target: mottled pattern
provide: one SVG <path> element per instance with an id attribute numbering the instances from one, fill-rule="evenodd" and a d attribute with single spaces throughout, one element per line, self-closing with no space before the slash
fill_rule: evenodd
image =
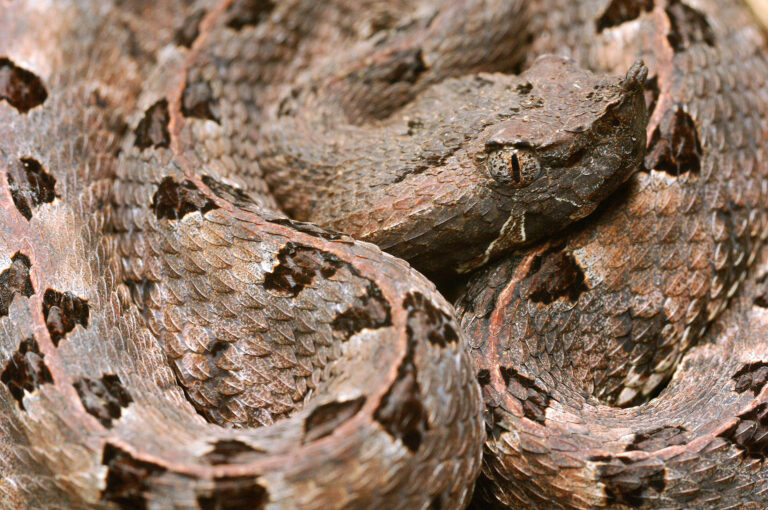
<path id="1" fill-rule="evenodd" d="M 389 49 L 398 42 L 386 39 L 333 59 L 331 63 L 281 91 L 282 99 L 268 110 L 257 153 L 267 183 L 284 210 L 298 219 L 311 221 L 373 243 L 428 273 L 467 272 L 510 250 L 541 240 L 588 214 L 630 176 L 641 161 L 646 120 L 641 93 L 647 70 L 638 63 L 622 76 L 610 79 L 588 73 L 564 58 L 542 57 L 521 76 L 466 72 L 508 70 L 513 59 L 491 60 L 488 55 L 510 50 L 519 33 L 505 35 L 492 38 L 494 45 L 476 53 L 463 48 L 465 59 L 456 67 L 444 68 L 440 62 L 449 57 L 435 50 L 426 53 L 436 60 L 416 80 L 397 74 L 379 85 L 377 69 L 359 69 L 360 54 L 375 67 L 398 58 L 403 66 L 409 57 Z M 361 101 L 388 100 L 398 93 L 409 97 L 429 85 L 433 85 L 407 105 L 382 118 L 353 113 Z M 480 2 L 467 15 L 509 17 L 518 9 L 517 2 Z M 458 30 L 445 24 L 477 22 L 463 17 L 449 18 L 449 11 L 431 23 L 422 45 L 437 44 L 430 32 Z M 360 81 L 381 95 L 362 98 L 348 95 Z M 415 81 L 407 92 L 397 87 Z M 505 31 L 508 24 L 491 25 Z M 422 29 L 416 21 L 410 30 Z"/>
<path id="2" fill-rule="evenodd" d="M 601 1 L 531 3 L 534 54 L 552 51 L 570 56 L 593 70 L 618 71 L 639 56 L 649 65 L 646 97 L 650 112 L 645 169 L 587 219 L 559 237 L 525 254 L 499 262 L 473 276 L 457 302 L 463 330 L 470 337 L 477 370 L 484 371 L 487 431 L 485 462 L 476 497 L 477 508 L 592 508 L 596 507 L 697 508 L 766 507 L 768 495 L 760 452 L 766 323 L 760 304 L 765 266 L 756 267 L 767 232 L 768 168 L 763 140 L 768 129 L 768 66 L 763 35 L 739 2 Z M 523 391 L 503 376 L 510 367 L 533 384 Z M 531 408 L 531 388 L 550 396 L 540 413 Z"/>
<path id="3" fill-rule="evenodd" d="M 763 140 L 768 132 L 768 73 L 764 37 L 738 0 L 503 0 L 407 1 L 223 0 L 176 1 L 11 0 L 0 5 L 0 389 L 0 507 L 14 509 L 466 508 L 762 508 L 766 506 L 768 336 L 767 169 Z M 460 321 L 432 284 L 393 253 L 429 273 L 457 298 Z"/>
<path id="4" fill-rule="evenodd" d="M 0 506 L 7 508 L 403 508 L 425 508 L 436 501 L 445 508 L 467 506 L 478 472 L 483 434 L 480 393 L 452 309 L 429 282 L 403 262 L 353 238 L 289 219 L 273 207 L 247 139 L 260 107 L 238 95 L 258 93 L 258 85 L 247 91 L 236 62 L 249 62 L 238 52 L 228 75 L 210 74 L 222 52 L 253 51 L 259 39 L 273 44 L 248 64 L 278 80 L 317 52 L 316 41 L 349 39 L 366 29 L 343 2 L 320 10 L 315 2 L 199 2 L 131 2 L 127 5 L 75 0 L 43 5 L 32 2 L 3 3 L 0 62 L 0 163 L 2 169 L 0 241 Z M 275 39 L 275 30 L 292 36 Z"/>

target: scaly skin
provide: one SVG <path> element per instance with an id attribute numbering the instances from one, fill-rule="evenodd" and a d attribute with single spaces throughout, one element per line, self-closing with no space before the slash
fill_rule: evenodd
<path id="1" fill-rule="evenodd" d="M 740 2 L 652 2 L 554 2 L 541 11 L 532 3 L 532 31 L 543 35 L 532 42 L 532 52 L 547 51 L 570 55 L 593 70 L 616 71 L 641 55 L 649 67 L 648 99 L 651 104 L 645 171 L 635 174 L 625 188 L 592 216 L 565 235 L 475 274 L 457 303 L 463 329 L 472 341 L 474 359 L 484 387 L 489 435 L 478 497 L 480 507 L 561 508 L 636 507 L 649 508 L 730 508 L 750 502 L 760 508 L 766 505 L 763 437 L 766 421 L 761 410 L 764 402 L 765 318 L 755 297 L 765 291 L 757 281 L 766 267 L 756 268 L 767 233 L 768 165 L 763 145 L 768 128 L 768 66 L 763 35 Z M 720 318 L 734 295 L 733 311 Z"/>
<path id="2" fill-rule="evenodd" d="M 645 68 L 637 64 L 622 78 L 609 79 L 586 72 L 564 60 L 545 56 L 520 76 L 476 72 L 510 70 L 520 47 L 520 3 L 479 0 L 449 4 L 437 16 L 430 10 L 410 24 L 365 41 L 303 73 L 297 81 L 282 87 L 276 102 L 266 109 L 256 153 L 264 178 L 281 207 L 294 218 L 313 222 L 373 243 L 429 274 L 465 273 L 509 251 L 539 241 L 587 215 L 631 175 L 641 162 L 646 121 L 641 87 L 645 79 Z M 499 173 L 488 168 L 500 152 L 504 169 Z M 444 39 L 463 31 L 466 37 L 447 45 Z"/>
<path id="3" fill-rule="evenodd" d="M 203 18 L 191 49 L 164 49 L 183 18 L 180 7 L 136 6 L 142 18 L 156 19 L 159 26 L 141 44 L 159 58 L 157 64 L 142 53 L 121 51 L 135 35 L 129 28 L 137 13 L 85 1 L 48 4 L 46 14 L 22 2 L 3 7 L 18 31 L 4 39 L 9 99 L 0 103 L 3 177 L 0 224 L 5 269 L 0 277 L 2 358 L 0 494 L 3 508 L 413 508 L 466 506 L 480 465 L 482 435 L 480 395 L 451 308 L 428 281 L 400 261 L 365 243 L 288 220 L 256 197 L 218 180 L 196 153 L 210 139 L 208 121 L 184 115 L 185 72 L 198 64 L 199 50 L 214 25 L 233 15 L 226 2 L 213 6 Z M 220 130 L 237 128 L 223 114 Z"/>
<path id="4" fill-rule="evenodd" d="M 475 501 L 478 507 L 649 508 L 765 506 L 766 44 L 741 3 L 700 1 L 695 6 L 663 0 L 434 1 L 7 2 L 0 7 L 0 494 L 7 508 L 464 508 L 479 469 L 483 433 L 478 377 L 487 408 L 484 469 Z M 290 190 L 311 187 L 300 180 L 322 179 L 313 210 L 286 207 L 299 216 L 346 230 L 347 211 L 328 198 L 350 200 L 357 213 L 405 207 L 413 226 L 360 234 L 434 273 L 469 270 L 513 248 L 517 253 L 473 274 L 459 301 L 462 332 L 439 293 L 405 263 L 362 241 L 285 218 L 269 191 L 290 199 Z M 373 169 L 387 169 L 392 138 L 405 129 L 412 148 L 398 147 L 397 158 L 420 162 L 431 150 L 463 156 L 464 165 L 444 165 L 441 156 L 414 172 L 397 165 L 374 176 L 358 174 L 385 192 L 375 206 L 358 203 L 361 196 L 324 191 L 333 183 L 324 172 L 303 172 L 313 152 L 365 151 Z M 510 196 L 536 189 L 537 160 L 555 189 L 501 206 L 481 228 L 489 209 L 463 209 L 422 198 L 428 214 L 399 194 L 403 184 L 423 198 L 444 184 L 440 173 L 461 168 L 483 183 L 469 191 L 521 186 Z M 440 224 L 478 239 L 478 245 L 456 252 Z M 645 165 L 594 216 L 584 218 L 636 168 L 646 140 Z M 300 162 L 287 188 L 281 163 L 294 148 Z M 601 86 L 591 108 L 569 83 Z M 548 52 L 571 55 L 582 67 L 622 78 L 599 78 Z M 460 99 L 472 112 L 451 125 Z M 519 108 L 523 117 L 502 118 L 496 108 Z M 650 116 L 646 121 L 639 85 L 643 82 Z M 570 115 L 546 129 L 561 108 Z M 526 69 L 519 79 L 495 73 Z M 506 221 L 546 214 L 546 221 Z"/>

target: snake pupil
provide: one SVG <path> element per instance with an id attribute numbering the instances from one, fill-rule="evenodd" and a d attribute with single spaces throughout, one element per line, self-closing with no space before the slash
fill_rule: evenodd
<path id="1" fill-rule="evenodd" d="M 520 165 L 517 153 L 512 153 L 510 159 L 510 164 L 512 179 L 515 183 L 519 183 L 521 179 L 521 172 Z"/>

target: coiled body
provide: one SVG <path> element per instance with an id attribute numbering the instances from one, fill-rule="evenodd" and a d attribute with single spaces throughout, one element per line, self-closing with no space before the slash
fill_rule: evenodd
<path id="1" fill-rule="evenodd" d="M 463 508 L 469 503 L 485 443 L 476 506 L 581 508 L 763 505 L 765 342 L 763 313 L 768 184 L 763 142 L 768 129 L 765 40 L 739 2 L 625 1 L 457 2 L 234 1 L 105 3 L 73 0 L 59 3 L 13 2 L 0 6 L 0 153 L 2 169 L 0 262 L 0 494 L 7 508 Z M 392 253 L 439 280 L 468 273 L 453 289 L 459 316 L 426 278 Z"/>

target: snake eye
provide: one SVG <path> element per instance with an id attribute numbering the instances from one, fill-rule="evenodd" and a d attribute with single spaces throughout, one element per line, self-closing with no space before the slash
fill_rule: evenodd
<path id="1" fill-rule="evenodd" d="M 489 152 L 486 162 L 486 168 L 490 176 L 500 184 L 508 185 L 514 188 L 521 188 L 529 185 L 539 176 L 540 170 L 540 164 L 537 157 L 530 151 L 513 147 L 502 147 Z"/>

